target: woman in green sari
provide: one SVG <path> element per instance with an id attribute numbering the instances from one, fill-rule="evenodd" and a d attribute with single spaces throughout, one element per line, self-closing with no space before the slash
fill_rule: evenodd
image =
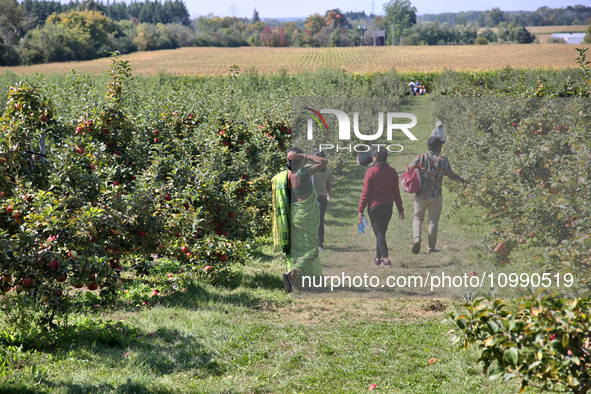
<path id="1" fill-rule="evenodd" d="M 288 170 L 279 173 L 272 179 L 273 201 L 273 237 L 275 247 L 281 247 L 287 258 L 287 268 L 288 272 L 283 274 L 283 278 L 286 291 L 291 292 L 296 283 L 296 278 L 304 276 L 314 277 L 322 276 L 322 269 L 318 259 L 319 249 L 318 241 L 319 211 L 316 194 L 311 177 L 326 167 L 327 159 L 317 156 L 305 155 L 300 148 L 289 148 L 288 153 Z M 314 166 L 304 167 L 309 160 Z"/>

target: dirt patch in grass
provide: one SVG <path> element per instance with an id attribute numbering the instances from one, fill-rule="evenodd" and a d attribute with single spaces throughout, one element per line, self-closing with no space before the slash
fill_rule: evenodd
<path id="1" fill-rule="evenodd" d="M 447 300 L 443 302 L 439 300 L 423 299 L 417 298 L 415 299 L 295 299 L 293 303 L 287 306 L 278 308 L 274 311 L 268 311 L 276 320 L 291 324 L 297 324 L 312 325 L 334 321 L 346 321 L 357 322 L 364 321 L 368 323 L 373 323 L 399 321 L 417 321 L 443 315 L 451 301 Z"/>

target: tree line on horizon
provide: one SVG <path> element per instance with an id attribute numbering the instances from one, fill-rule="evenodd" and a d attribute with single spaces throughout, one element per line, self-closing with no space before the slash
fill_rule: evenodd
<path id="1" fill-rule="evenodd" d="M 504 23 L 508 24 L 513 22 L 520 26 L 548 26 L 571 25 L 591 25 L 591 8 L 584 5 L 575 5 L 562 8 L 551 8 L 546 6 L 540 7 L 535 11 L 503 11 L 498 8 L 494 8 L 486 11 L 470 11 L 454 13 L 424 14 L 420 16 L 420 20 L 424 22 L 430 22 L 447 23 L 455 25 L 465 25 L 471 23 L 476 24 L 480 27 L 497 27 L 500 23 Z"/>
<path id="2" fill-rule="evenodd" d="M 255 8 L 251 18 L 235 16 L 222 17 L 211 14 L 200 16 L 192 20 L 183 0 L 147 1 L 133 3 L 87 0 L 77 0 L 63 5 L 58 1 L 23 0 L 20 4 L 17 0 L 0 0 L 0 66 L 86 60 L 108 56 L 111 51 L 126 53 L 196 46 L 234 47 L 245 46 L 288 47 L 332 47 L 374 45 L 379 31 L 382 45 L 458 45 L 485 44 L 499 41 L 504 42 L 531 43 L 536 38 L 525 29 L 523 20 L 515 17 L 523 14 L 504 13 L 498 9 L 470 14 L 457 13 L 450 21 L 428 21 L 430 15 L 418 17 L 416 9 L 409 0 L 390 0 L 383 5 L 384 15 L 367 14 L 363 12 L 342 12 L 339 8 L 328 10 L 323 15 L 315 13 L 302 20 L 291 21 L 263 20 Z M 543 15 L 559 15 L 570 18 L 570 14 L 563 9 L 552 10 L 545 7 Z M 581 15 L 591 15 L 591 7 L 575 6 Z M 489 27 L 500 27 L 497 34 L 491 28 L 478 32 L 482 25 Z M 476 18 L 477 22 L 468 22 Z"/>

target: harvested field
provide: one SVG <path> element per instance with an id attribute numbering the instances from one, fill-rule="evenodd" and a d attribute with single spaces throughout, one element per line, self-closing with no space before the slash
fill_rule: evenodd
<path id="1" fill-rule="evenodd" d="M 342 68 L 352 72 L 366 72 L 385 71 L 393 68 L 402 72 L 421 72 L 440 71 L 450 68 L 457 71 L 472 71 L 498 69 L 508 66 L 515 68 L 560 68 L 573 67 L 577 55 L 573 45 L 512 45 L 457 46 L 359 47 L 335 48 L 265 48 L 257 47 L 223 48 L 204 47 L 133 53 L 122 57 L 133 65 L 134 73 L 154 75 L 161 71 L 174 74 L 191 75 L 212 75 L 227 74 L 231 66 L 236 64 L 243 70 L 253 67 L 262 72 L 271 72 L 283 69 L 291 73 L 315 70 L 322 67 Z M 100 73 L 108 69 L 111 61 L 107 58 L 92 61 L 42 64 L 38 65 L 0 68 L 0 72 L 8 70 L 19 74 L 44 73 L 67 73 L 74 69 L 80 72 Z"/>

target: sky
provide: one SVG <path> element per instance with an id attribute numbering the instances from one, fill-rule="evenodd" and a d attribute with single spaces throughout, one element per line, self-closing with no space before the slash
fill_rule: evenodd
<path id="1" fill-rule="evenodd" d="M 219 16 L 238 16 L 251 18 L 255 7 L 262 18 L 305 17 L 314 13 L 324 14 L 328 9 L 339 8 L 344 12 L 351 11 L 364 11 L 369 14 L 373 8 L 371 0 L 356 1 L 350 0 L 301 0 L 289 1 L 255 0 L 244 1 L 238 0 L 220 0 L 209 2 L 198 0 L 184 0 L 192 17 L 212 13 Z M 569 1 L 565 0 L 496 0 L 492 2 L 488 0 L 473 0 L 469 2 L 462 0 L 431 1 L 427 0 L 410 0 L 417 9 L 418 14 L 467 11 L 471 10 L 482 11 L 497 7 L 504 11 L 534 11 L 543 5 L 552 8 L 557 8 L 582 4 L 586 4 L 588 0 Z M 377 0 L 374 5 L 376 15 L 383 15 L 383 5 L 387 0 Z"/>

